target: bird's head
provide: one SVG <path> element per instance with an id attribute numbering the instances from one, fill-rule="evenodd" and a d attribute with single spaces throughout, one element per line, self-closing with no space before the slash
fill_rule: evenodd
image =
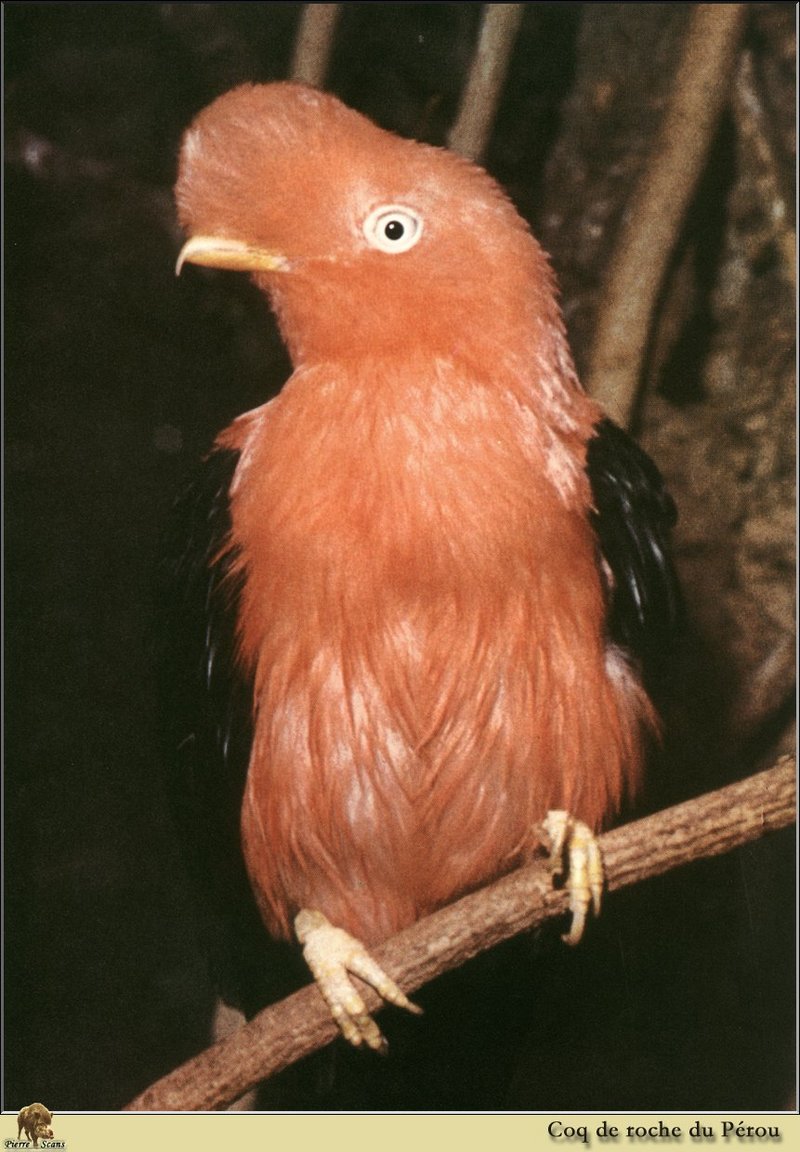
<path id="1" fill-rule="evenodd" d="M 248 271 L 268 294 L 295 364 L 360 355 L 395 355 L 409 345 L 446 357 L 466 355 L 475 332 L 506 346 L 534 323 L 560 324 L 547 262 L 526 226 L 498 185 L 480 168 L 448 151 L 401 138 L 381 129 L 330 95 L 292 82 L 242 86 L 222 96 L 198 115 L 183 139 L 176 193 L 179 215 L 188 237 L 177 262 Z"/>

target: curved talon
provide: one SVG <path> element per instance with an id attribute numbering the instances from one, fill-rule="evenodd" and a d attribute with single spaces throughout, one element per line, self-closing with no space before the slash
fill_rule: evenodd
<path id="1" fill-rule="evenodd" d="M 561 936 L 566 944 L 575 945 L 582 939 L 590 907 L 595 915 L 600 915 L 604 874 L 602 857 L 596 838 L 588 826 L 581 821 L 575 820 L 565 811 L 554 810 L 548 812 L 543 824 L 544 833 L 550 842 L 550 866 L 554 877 L 561 877 L 565 871 L 565 855 L 567 859 L 567 884 L 569 892 L 569 904 L 572 920 L 569 931 Z"/>
<path id="2" fill-rule="evenodd" d="M 384 1000 L 419 1015 L 423 1010 L 408 999 L 399 987 L 380 967 L 370 955 L 363 944 L 344 930 L 333 925 L 318 910 L 304 909 L 295 917 L 294 926 L 297 937 L 303 948 L 304 957 L 319 989 L 344 1037 L 355 1047 L 367 1046 L 381 1055 L 389 1049 L 386 1041 L 349 978 L 348 973 L 358 976 L 372 987 Z"/>

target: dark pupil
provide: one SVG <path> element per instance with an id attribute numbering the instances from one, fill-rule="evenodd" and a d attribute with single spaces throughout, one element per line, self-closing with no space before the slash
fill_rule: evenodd
<path id="1" fill-rule="evenodd" d="M 389 240 L 396 241 L 401 239 L 405 230 L 403 224 L 397 220 L 393 220 L 388 222 L 385 228 L 385 235 Z"/>

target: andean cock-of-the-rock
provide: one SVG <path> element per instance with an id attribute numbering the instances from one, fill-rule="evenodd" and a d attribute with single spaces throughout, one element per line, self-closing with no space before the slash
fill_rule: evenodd
<path id="1" fill-rule="evenodd" d="M 292 83 L 239 86 L 202 111 L 184 135 L 175 194 L 187 240 L 177 263 L 247 271 L 268 299 L 292 361 L 293 373 L 275 398 L 236 419 L 218 438 L 191 502 L 191 532 L 179 574 L 203 602 L 197 654 L 211 717 L 211 748 L 192 733 L 193 779 L 203 797 L 225 794 L 259 914 L 271 936 L 298 938 L 323 994 L 347 1039 L 379 1049 L 385 1042 L 346 973 L 361 975 L 390 1001 L 415 1007 L 370 958 L 368 949 L 429 912 L 519 866 L 545 844 L 569 860 L 575 941 L 592 903 L 599 905 L 602 872 L 592 836 L 636 790 L 656 716 L 645 687 L 647 670 L 671 626 L 678 596 L 666 546 L 674 510 L 653 464 L 582 389 L 575 374 L 548 260 L 510 200 L 485 171 L 455 154 L 387 133 L 331 95 Z"/>

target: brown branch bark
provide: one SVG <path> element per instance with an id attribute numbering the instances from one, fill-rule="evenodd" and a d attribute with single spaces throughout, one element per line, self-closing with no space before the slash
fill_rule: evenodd
<path id="1" fill-rule="evenodd" d="M 339 3 L 308 3 L 304 7 L 297 36 L 292 65 L 290 71 L 292 80 L 321 88 L 326 76 L 333 46 L 333 41 L 341 7 Z"/>
<path id="2" fill-rule="evenodd" d="M 780 168 L 769 122 L 758 87 L 752 53 L 743 52 L 735 81 L 733 106 L 737 129 L 743 145 L 750 151 L 758 189 L 764 203 L 765 213 L 773 228 L 776 244 L 792 286 L 796 286 L 796 231 L 792 225 L 790 203 L 794 191 L 782 188 Z"/>
<path id="3" fill-rule="evenodd" d="M 747 13 L 747 4 L 698 4 L 693 11 L 663 124 L 652 156 L 628 206 L 608 272 L 595 328 L 595 335 L 586 382 L 587 390 L 601 403 L 610 416 L 623 426 L 628 426 L 635 403 L 652 322 L 664 274 L 713 137 L 720 114 L 728 98 L 740 36 Z"/>
<path id="4" fill-rule="evenodd" d="M 523 12 L 524 5 L 520 3 L 492 3 L 484 6 L 478 41 L 457 118 L 448 136 L 448 144 L 450 148 L 472 159 L 480 159 L 488 141 Z"/>
<path id="5" fill-rule="evenodd" d="M 609 892 L 639 882 L 695 860 L 718 855 L 792 823 L 795 818 L 795 758 L 783 757 L 773 769 L 609 832 L 600 838 Z M 338 1032 L 315 986 L 308 987 L 257 1015 L 250 1023 L 153 1084 L 127 1106 L 128 1111 L 200 1111 L 224 1108 L 253 1086 L 332 1040 Z M 505 939 L 565 913 L 567 893 L 553 888 L 547 866 L 536 862 L 426 918 L 375 950 L 375 958 L 409 993 L 441 974 Z M 380 1007 L 377 995 L 367 988 L 364 997 L 371 1011 Z"/>

